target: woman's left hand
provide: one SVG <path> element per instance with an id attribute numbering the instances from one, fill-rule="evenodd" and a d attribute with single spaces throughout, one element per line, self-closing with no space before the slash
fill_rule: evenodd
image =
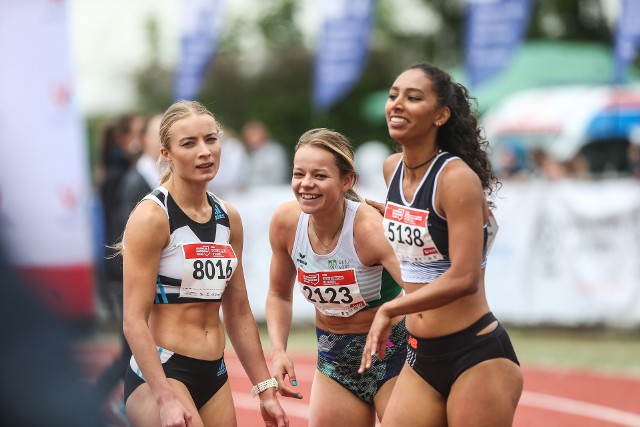
<path id="1" fill-rule="evenodd" d="M 384 358 L 386 350 L 386 343 L 391 334 L 392 326 L 392 319 L 387 313 L 383 305 L 378 310 L 371 325 L 363 351 L 360 367 L 358 371 L 361 374 L 371 367 L 373 356 L 377 353 L 380 360 Z"/>
<path id="2" fill-rule="evenodd" d="M 280 404 L 276 396 L 275 390 L 270 389 L 260 395 L 260 408 L 262 417 L 266 427 L 289 427 L 289 422 L 288 418 Z"/>

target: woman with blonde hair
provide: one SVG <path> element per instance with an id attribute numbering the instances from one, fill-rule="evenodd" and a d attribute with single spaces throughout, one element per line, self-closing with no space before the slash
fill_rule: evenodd
<path id="1" fill-rule="evenodd" d="M 191 101 L 181 101 L 170 106 L 164 114 L 160 125 L 161 155 L 169 166 L 162 177 L 160 186 L 142 200 L 131 214 L 125 230 L 122 253 L 124 268 L 124 331 L 133 353 L 125 380 L 126 413 L 133 426 L 236 426 L 236 421 L 231 390 L 223 357 L 226 332 L 249 378 L 254 383 L 253 394 L 259 396 L 259 403 L 265 426 L 288 426 L 288 421 L 276 397 L 277 383 L 271 376 L 266 365 L 255 321 L 249 305 L 242 267 L 243 230 L 240 217 L 235 207 L 206 191 L 208 182 L 214 178 L 219 167 L 221 148 L 221 130 L 213 115 L 201 104 Z M 225 322 L 220 318 L 221 308 Z"/>
<path id="2" fill-rule="evenodd" d="M 334 426 L 367 427 L 375 425 L 376 414 L 382 419 L 394 382 L 406 358 L 406 332 L 402 315 L 392 320 L 392 330 L 385 358 L 374 360 L 372 369 L 363 376 L 357 372 L 367 332 L 377 309 L 380 305 L 401 295 L 402 289 L 388 273 L 400 281 L 399 266 L 391 247 L 384 237 L 380 213 L 363 202 L 353 188 L 357 179 L 353 151 L 347 138 L 337 132 L 326 129 L 315 129 L 304 133 L 296 144 L 291 185 L 296 199 L 281 205 L 273 215 L 270 227 L 272 254 L 269 291 L 266 305 L 268 328 L 272 345 L 273 371 L 284 396 L 302 398 L 289 384 L 296 386 L 296 376 L 293 362 L 285 351 L 292 319 L 292 295 L 294 286 L 300 290 L 307 301 L 315 306 L 318 347 L 318 360 L 310 397 L 309 426 Z"/>

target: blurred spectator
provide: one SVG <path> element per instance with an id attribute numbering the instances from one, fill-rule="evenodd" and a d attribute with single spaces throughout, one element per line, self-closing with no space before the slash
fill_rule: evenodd
<path id="1" fill-rule="evenodd" d="M 287 153 L 281 144 L 271 139 L 267 126 L 263 122 L 257 121 L 249 121 L 242 127 L 242 139 L 249 157 L 248 184 L 251 186 L 284 184 L 290 177 L 291 168 L 290 167 Z"/>
<path id="2" fill-rule="evenodd" d="M 118 236 L 122 235 L 131 211 L 141 199 L 159 185 L 160 175 L 159 161 L 160 157 L 160 148 L 159 135 L 161 115 L 155 115 L 143 125 L 141 143 L 142 153 L 133 166 L 129 168 L 121 179 L 115 194 L 112 209 L 113 226 Z M 106 260 L 111 267 L 108 284 L 114 297 L 117 307 L 118 330 L 120 337 L 121 350 L 119 356 L 100 375 L 97 379 L 94 387 L 96 396 L 103 405 L 104 409 L 124 419 L 124 406 L 122 382 L 132 353 L 122 331 L 123 286 L 122 281 L 122 261 L 120 256 Z M 116 241 L 109 241 L 107 245 L 113 245 Z"/>
<path id="3" fill-rule="evenodd" d="M 119 219 L 117 192 L 122 180 L 140 151 L 141 132 L 144 125 L 144 119 L 138 115 L 126 114 L 121 116 L 106 126 L 101 142 L 100 164 L 98 165 L 97 180 L 102 208 L 104 228 L 104 242 L 106 246 L 104 255 L 108 257 L 115 252 L 107 247 L 113 244 L 119 239 L 122 229 Z M 122 275 L 120 265 L 112 259 L 104 258 L 103 270 L 105 278 L 99 281 L 100 295 L 100 303 L 108 309 L 108 315 L 118 319 L 117 302 L 110 291 L 109 281 L 121 281 Z"/>
<path id="4" fill-rule="evenodd" d="M 527 167 L 526 162 L 527 153 L 525 149 L 519 145 L 513 144 L 501 148 L 499 154 L 499 163 L 496 168 L 499 174 L 499 179 L 524 179 L 528 178 L 531 172 Z"/>
<path id="5" fill-rule="evenodd" d="M 18 278 L 8 263 L 6 253 L 0 250 L 0 273 L 3 295 L 0 301 L 0 321 L 3 326 L 0 336 L 3 346 L 0 356 L 0 417 L 3 426 L 38 427 L 42 426 L 99 427 L 105 424 L 98 410 L 98 405 L 92 394 L 87 392 L 80 380 L 79 367 L 75 364 L 71 350 L 71 333 L 65 325 L 29 294 L 27 284 Z"/>
<path id="6" fill-rule="evenodd" d="M 589 177 L 589 172 L 588 165 L 584 156 L 580 154 L 578 154 L 568 161 L 561 161 L 557 160 L 543 149 L 538 148 L 531 151 L 531 159 L 534 167 L 533 176 L 539 176 L 551 181 L 554 181 L 569 178 L 585 179 Z"/>
<path id="7" fill-rule="evenodd" d="M 222 150 L 219 168 L 215 179 L 210 181 L 208 185 L 208 190 L 224 198 L 235 192 L 243 190 L 247 185 L 248 179 L 246 167 L 249 163 L 249 159 L 245 147 L 233 130 L 221 125 L 223 130 L 222 139 Z"/>
<path id="8" fill-rule="evenodd" d="M 367 141 L 362 144 L 356 149 L 354 153 L 356 168 L 359 173 L 359 182 L 363 187 L 380 188 L 386 188 L 386 184 L 384 178 L 382 165 L 387 157 L 392 154 L 392 150 L 385 144 L 379 141 Z"/>
<path id="9" fill-rule="evenodd" d="M 123 177 L 116 193 L 116 207 L 118 210 L 116 220 L 116 226 L 121 234 L 125 226 L 131 211 L 142 198 L 159 185 L 160 175 L 160 148 L 159 135 L 161 115 L 155 115 L 148 120 L 143 130 L 141 141 L 142 153 L 133 167 L 129 168 Z M 107 242 L 111 244 L 114 242 Z"/>

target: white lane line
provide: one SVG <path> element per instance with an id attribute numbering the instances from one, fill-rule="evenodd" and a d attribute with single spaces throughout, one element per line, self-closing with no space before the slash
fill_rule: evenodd
<path id="1" fill-rule="evenodd" d="M 567 398 L 529 391 L 524 391 L 520 400 L 520 405 L 538 408 L 605 421 L 628 427 L 640 427 L 640 415 L 597 404 L 590 403 Z"/>
<path id="2" fill-rule="evenodd" d="M 532 407 L 574 415 L 605 421 L 627 427 L 640 427 L 640 414 L 633 413 L 601 405 L 558 396 L 524 390 L 522 394 L 519 404 L 525 406 Z M 315 365 L 301 363 L 295 365 L 296 373 L 299 378 L 312 378 L 315 371 Z M 240 364 L 236 359 L 238 366 L 233 372 L 242 375 L 244 372 Z M 306 409 L 308 415 L 308 405 Z"/>

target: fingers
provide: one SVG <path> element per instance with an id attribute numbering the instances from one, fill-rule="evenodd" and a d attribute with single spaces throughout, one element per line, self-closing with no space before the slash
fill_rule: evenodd
<path id="1" fill-rule="evenodd" d="M 279 392 L 283 397 L 287 397 L 292 398 L 301 399 L 304 397 L 293 388 L 297 386 L 297 382 L 295 372 L 292 366 L 288 370 L 275 376 L 278 382 Z M 288 384 L 286 380 L 287 376 L 290 379 Z"/>
<path id="2" fill-rule="evenodd" d="M 189 412 L 185 412 L 185 417 L 184 415 L 185 421 L 185 423 L 186 427 L 193 427 L 192 417 L 190 413 Z"/>
<path id="3" fill-rule="evenodd" d="M 381 360 L 383 360 L 385 356 L 387 347 L 386 345 L 380 345 L 378 351 L 378 358 Z"/>
<path id="4" fill-rule="evenodd" d="M 367 341 L 363 350 L 360 366 L 358 372 L 362 375 L 365 371 L 365 370 L 370 368 L 372 364 L 372 360 L 378 349 L 378 341 L 375 335 L 370 333 L 367 338 Z"/>
<path id="5" fill-rule="evenodd" d="M 282 396 L 292 398 L 301 399 L 304 397 L 299 393 L 298 393 L 296 389 L 292 387 L 297 385 L 296 379 L 292 380 L 290 385 L 282 378 L 278 378 L 278 382 L 279 392 Z"/>
<path id="6" fill-rule="evenodd" d="M 384 203 L 374 201 L 369 199 L 365 199 L 365 202 L 369 205 L 373 207 L 379 211 L 381 215 L 384 215 L 384 210 L 385 206 Z"/>
<path id="7" fill-rule="evenodd" d="M 304 397 L 293 388 L 287 385 L 285 385 L 279 389 L 279 393 L 284 397 L 299 399 L 303 398 Z"/>
<path id="8" fill-rule="evenodd" d="M 278 427 L 288 427 L 289 425 L 289 421 L 285 413 L 283 412 L 281 412 L 277 418 L 277 423 Z"/>

